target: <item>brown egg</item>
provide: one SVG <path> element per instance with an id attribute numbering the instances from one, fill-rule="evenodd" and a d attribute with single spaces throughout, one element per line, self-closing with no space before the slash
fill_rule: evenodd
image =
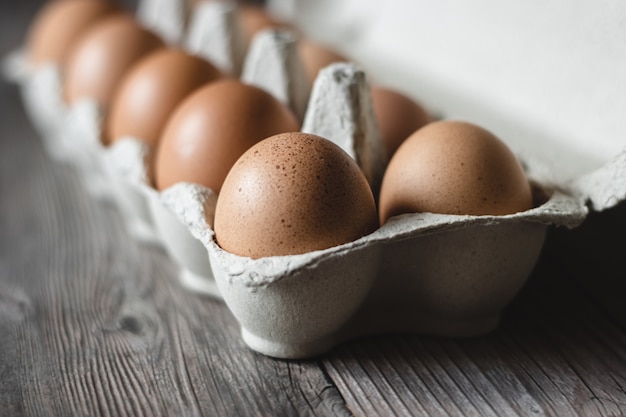
<path id="1" fill-rule="evenodd" d="M 54 0 L 47 3 L 37 14 L 28 32 L 26 43 L 28 61 L 36 67 L 48 63 L 53 63 L 62 65 L 72 45 L 82 36 L 83 32 L 100 19 L 120 10 L 114 3 L 104 0 Z"/>
<path id="2" fill-rule="evenodd" d="M 330 47 L 306 38 L 301 38 L 298 43 L 298 50 L 308 79 L 311 85 L 313 84 L 320 70 L 331 64 L 339 62 L 347 62 L 348 59 Z"/>
<path id="3" fill-rule="evenodd" d="M 97 100 L 102 106 L 108 106 L 115 89 L 127 70 L 142 57 L 155 50 L 165 46 L 164 42 L 155 34 L 141 26 L 133 16 L 128 14 L 118 14 L 99 20 L 92 28 L 88 29 L 71 50 L 67 60 L 64 81 L 64 94 L 67 102 L 71 103 L 82 98 L 91 98 Z"/>
<path id="4" fill-rule="evenodd" d="M 253 258 L 297 254 L 328 248 L 353 241 L 376 230 L 378 223 L 374 199 L 367 181 L 355 161 L 339 147 L 330 141 L 315 135 L 297 132 L 280 134 L 261 141 L 244 153 L 229 172 L 217 201 L 214 226 L 217 242 L 224 249 L 232 253 Z"/>
<path id="5" fill-rule="evenodd" d="M 155 163 L 156 186 L 160 191 L 178 182 L 193 182 L 219 192 L 223 182 L 231 167 L 244 152 L 258 142 L 268 137 L 280 133 L 300 130 L 298 121 L 290 109 L 266 91 L 233 79 L 225 79 L 205 86 L 194 92 L 178 106 L 167 124 L 158 148 Z"/>
<path id="6" fill-rule="evenodd" d="M 428 123 L 432 121 L 432 119 L 428 112 L 419 104 L 407 96 L 393 89 L 377 86 L 371 87 L 371 95 L 375 113 L 388 159 L 392 156 L 403 141 L 408 138 L 411 134 Z"/>
<path id="7" fill-rule="evenodd" d="M 470 123 L 455 121 L 441 121 L 429 124 L 415 132 L 399 148 L 390 161 L 382 182 L 379 203 L 379 214 L 382 225 L 392 216 L 404 213 L 421 212 L 479 215 L 503 215 L 532 209 L 532 198 L 530 184 L 520 163 L 507 145 L 487 130 Z"/>
<path id="8" fill-rule="evenodd" d="M 221 78 L 221 73 L 208 61 L 179 49 L 163 48 L 144 57 L 132 66 L 123 78 L 114 94 L 106 125 L 105 141 L 109 144 L 124 136 L 131 136 L 152 146 L 156 145 L 168 118 L 178 104 L 190 93 L 204 84 Z"/>

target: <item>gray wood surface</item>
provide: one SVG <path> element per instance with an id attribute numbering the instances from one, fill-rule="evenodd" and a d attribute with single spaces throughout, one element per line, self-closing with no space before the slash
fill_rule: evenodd
<path id="1" fill-rule="evenodd" d="M 343 344 L 319 359 L 304 361 L 277 361 L 249 351 L 241 341 L 237 323 L 224 304 L 186 292 L 175 280 L 175 267 L 160 248 L 142 245 L 129 238 L 117 208 L 97 201 L 86 193 L 74 169 L 51 160 L 25 117 L 16 86 L 0 82 L 0 416 L 121 416 L 125 415 L 254 416 L 389 416 L 393 415 L 508 416 L 617 416 L 626 414 L 626 283 L 626 205 L 592 216 L 579 230 L 551 230 L 543 255 L 527 286 L 510 306 L 499 329 L 484 337 L 456 340 L 416 335 L 389 335 L 367 338 Z M 34 2 L 0 3 L 0 54 L 19 44 L 38 4 Z"/>

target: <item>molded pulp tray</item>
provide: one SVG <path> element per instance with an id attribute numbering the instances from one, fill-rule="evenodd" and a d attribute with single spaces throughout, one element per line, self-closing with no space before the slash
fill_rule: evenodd
<path id="1" fill-rule="evenodd" d="M 372 333 L 406 332 L 428 333 L 454 337 L 478 335 L 495 329 L 501 312 L 524 285 L 540 253 L 548 225 L 575 227 L 586 218 L 588 202 L 599 211 L 625 199 L 626 154 L 622 152 L 598 170 L 566 182 L 554 183 L 547 168 L 530 158 L 523 161 L 535 193 L 535 209 L 506 216 L 457 216 L 422 213 L 397 216 L 373 233 L 344 245 L 299 255 L 262 258 L 255 260 L 230 254 L 218 247 L 211 227 L 217 196 L 210 190 L 194 184 L 181 183 L 159 192 L 147 185 L 145 159 L 152 150 L 135 138 L 123 138 L 107 149 L 100 142 L 102 111 L 88 99 L 66 109 L 60 97 L 58 72 L 51 66 L 31 74 L 18 51 L 5 60 L 7 72 L 22 87 L 24 102 L 52 157 L 72 163 L 86 180 L 85 187 L 97 197 L 115 200 L 125 216 L 130 233 L 140 241 L 162 244 L 180 268 L 179 280 L 189 290 L 224 300 L 241 325 L 243 339 L 252 349 L 273 357 L 300 358 L 321 354 L 344 340 Z M 244 81 L 265 87 L 290 106 L 303 120 L 303 131 L 318 134 L 334 141 L 355 158 L 374 187 L 379 183 L 386 163 L 373 114 L 366 74 L 355 64 L 332 64 L 319 74 L 309 98 L 303 89 L 306 83 L 295 49 L 296 38 L 284 32 L 268 31 L 259 34 L 245 60 L 241 76 Z M 237 61 L 232 33 L 232 9 L 221 5 L 202 16 L 225 23 L 219 50 L 234 69 Z"/>

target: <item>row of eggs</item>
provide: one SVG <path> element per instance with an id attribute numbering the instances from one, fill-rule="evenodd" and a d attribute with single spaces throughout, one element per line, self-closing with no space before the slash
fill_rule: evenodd
<path id="1" fill-rule="evenodd" d="M 44 8 L 32 26 L 28 43 L 28 57 L 35 67 L 50 61 L 61 62 L 64 96 L 68 104 L 86 97 L 97 100 L 106 111 L 103 140 L 107 146 L 128 135 L 146 142 L 155 149 L 148 162 L 150 183 L 160 191 L 178 182 L 193 182 L 207 187 L 218 193 L 214 222 L 215 236 L 221 247 L 235 254 L 254 258 L 307 252 L 347 243 L 372 232 L 394 215 L 411 212 L 487 215 L 508 214 L 532 209 L 531 187 L 519 162 L 505 144 L 487 130 L 467 122 L 433 121 L 420 105 L 399 93 L 373 85 L 370 94 L 389 162 L 381 184 L 369 184 L 356 162 L 335 144 L 318 136 L 299 132 L 301 122 L 288 107 L 266 91 L 238 80 L 234 74 L 226 74 L 207 60 L 169 45 L 139 23 L 132 15 L 104 0 L 54 0 Z M 312 84 L 319 69 L 342 56 L 302 38 L 301 58 Z M 276 24 L 268 17 L 267 24 Z"/>

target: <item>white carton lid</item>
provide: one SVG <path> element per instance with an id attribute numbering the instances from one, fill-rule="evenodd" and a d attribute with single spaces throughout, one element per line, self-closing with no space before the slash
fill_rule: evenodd
<path id="1" fill-rule="evenodd" d="M 301 0 L 270 0 L 272 9 L 285 11 L 310 36 L 329 43 L 362 64 L 376 82 L 399 88 L 446 118 L 464 119 L 484 126 L 503 139 L 519 154 L 541 159 L 552 167 L 555 182 L 562 183 L 591 172 L 601 167 L 626 149 L 626 71 L 626 54 L 623 46 L 626 30 L 622 18 L 626 12 L 626 4 L 606 1 L 584 1 L 571 3 L 534 1 L 518 2 L 444 0 L 436 2 L 389 0 L 384 2 L 369 0 L 354 0 L 305 2 Z M 626 187 L 622 176 L 621 200 Z"/>

